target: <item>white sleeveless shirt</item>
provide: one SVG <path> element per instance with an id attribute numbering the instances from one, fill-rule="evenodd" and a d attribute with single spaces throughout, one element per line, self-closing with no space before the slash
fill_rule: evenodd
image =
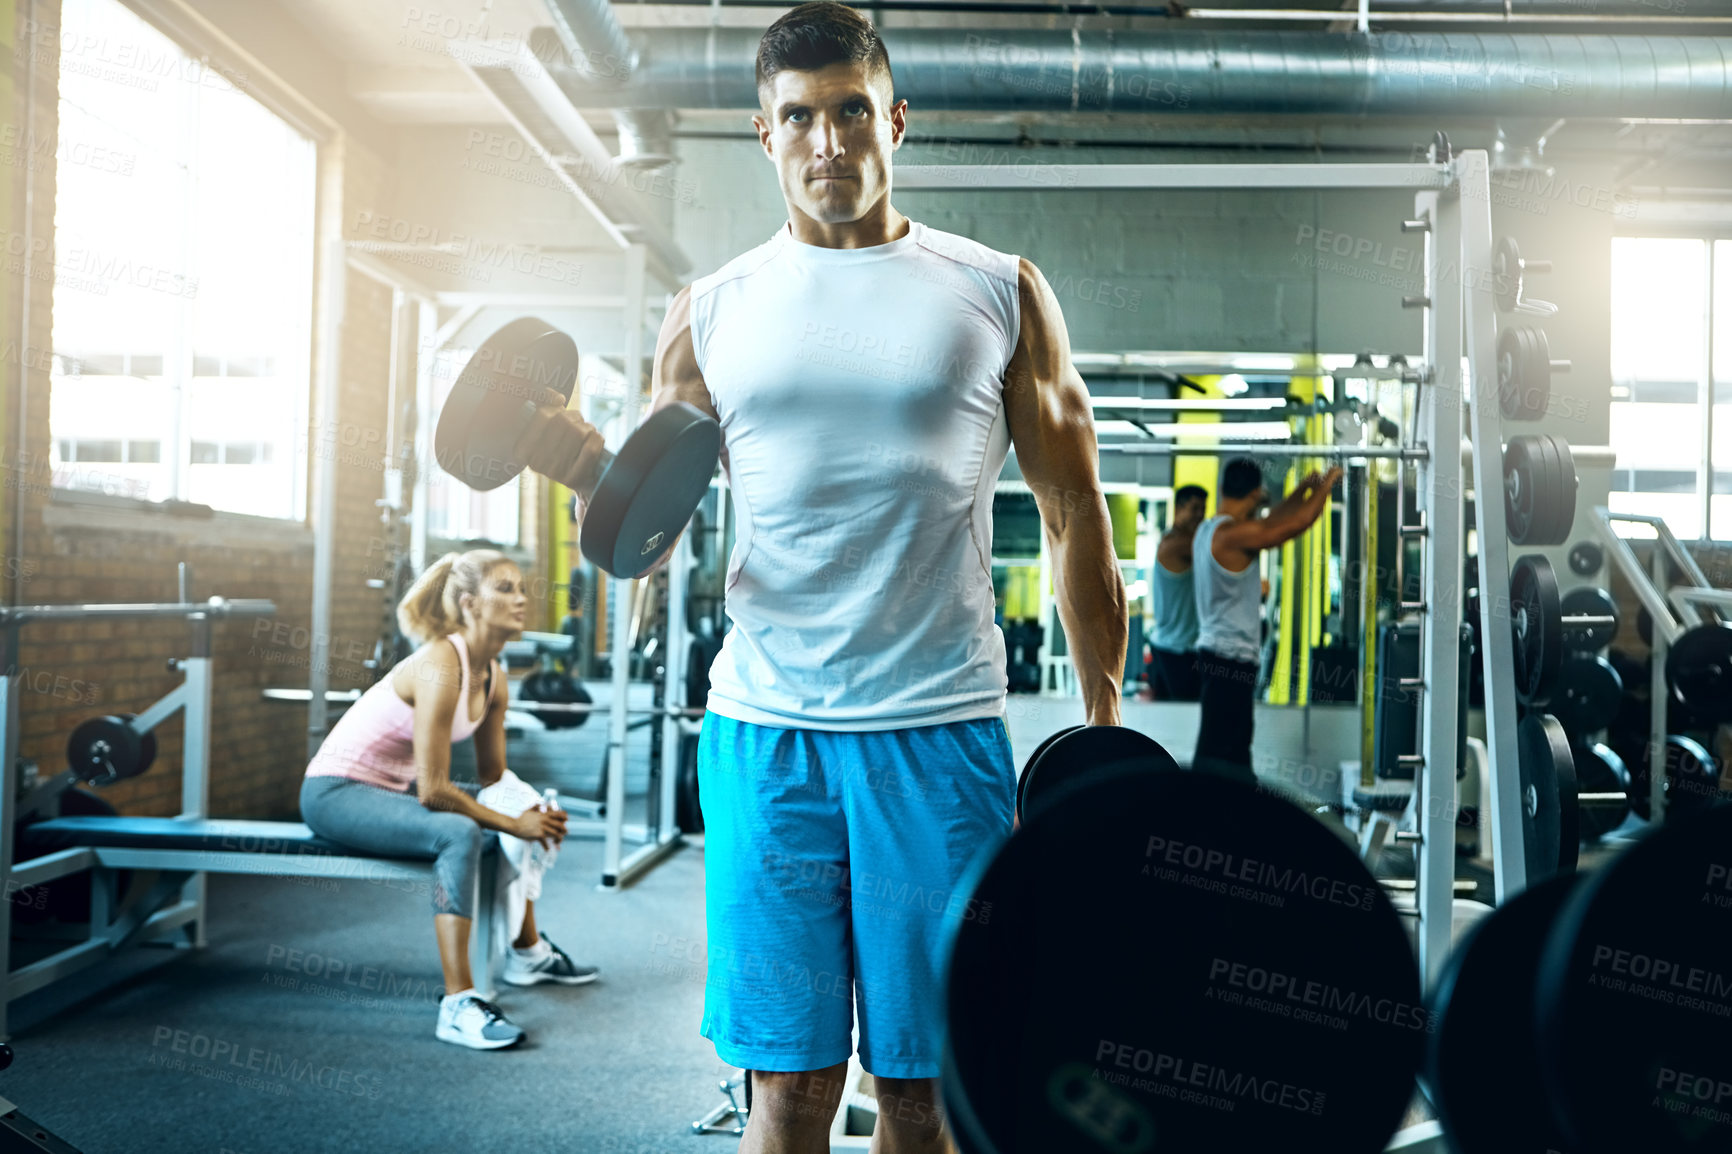
<path id="1" fill-rule="evenodd" d="M 885 245 L 843 251 L 794 241 L 788 229 L 691 286 L 691 325 L 696 359 L 722 426 L 738 531 L 727 574 L 725 609 L 734 623 L 712 668 L 708 708 L 732 719 L 769 726 L 840 731 L 897 729 L 1001 716 L 1005 699 L 1005 651 L 995 615 L 990 566 L 993 494 L 1009 445 L 1001 388 L 1019 333 L 1018 258 L 911 221 L 907 235 Z"/>

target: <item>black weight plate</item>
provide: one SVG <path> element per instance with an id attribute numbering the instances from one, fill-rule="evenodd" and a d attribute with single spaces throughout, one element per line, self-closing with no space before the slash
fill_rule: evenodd
<path id="1" fill-rule="evenodd" d="M 1579 790 L 1583 793 L 1619 794 L 1625 796 L 1627 802 L 1621 807 L 1600 803 L 1580 805 L 1580 817 L 1584 840 L 1598 840 L 1619 827 L 1629 812 L 1627 798 L 1630 785 L 1630 774 L 1622 758 L 1607 745 L 1595 742 L 1584 746 L 1579 744 L 1574 748 Z"/>
<path id="2" fill-rule="evenodd" d="M 1590 541 L 1582 541 L 1573 546 L 1568 556 L 1568 563 L 1572 572 L 1584 577 L 1592 577 L 1598 574 L 1603 566 L 1604 556 L 1603 551 L 1599 545 Z"/>
<path id="3" fill-rule="evenodd" d="M 1538 474 L 1543 466 L 1538 459 L 1537 438 L 1523 435 L 1513 437 L 1505 447 L 1503 459 L 1506 531 L 1510 539 L 1519 544 L 1528 542 L 1535 528 L 1537 515 L 1536 504 L 1539 487 Z"/>
<path id="4" fill-rule="evenodd" d="M 1565 618 L 1587 616 L 1611 617 L 1615 620 L 1610 625 L 1588 629 L 1567 626 L 1564 639 L 1567 649 L 1573 653 L 1593 653 L 1608 647 L 1617 632 L 1620 613 L 1616 602 L 1607 590 L 1594 586 L 1583 586 L 1571 590 L 1561 598 L 1561 611 Z"/>
<path id="5" fill-rule="evenodd" d="M 1726 944 L 1732 937 L 1732 806 L 1684 817 L 1637 841 L 1586 878 L 1557 918 L 1541 959 L 1535 1002 L 1542 1078 L 1571 1150 L 1581 1154 L 1695 1154 L 1732 1149 L 1732 976 L 1726 970 Z"/>
<path id="6" fill-rule="evenodd" d="M 1665 744 L 1665 778 L 1664 791 L 1667 801 L 1668 819 L 1709 807 L 1719 799 L 1718 766 L 1700 743 L 1686 736 L 1674 734 L 1667 737 Z M 1642 755 L 1631 775 L 1630 786 L 1631 810 L 1644 820 L 1651 819 L 1651 747 L 1644 745 Z"/>
<path id="7" fill-rule="evenodd" d="M 157 740 L 153 731 L 146 731 L 139 734 L 140 750 L 140 760 L 137 774 L 141 774 L 147 771 L 152 765 L 157 754 Z M 121 713 L 114 716 L 130 724 L 136 720 L 137 715 L 130 713 Z"/>
<path id="8" fill-rule="evenodd" d="M 1128 772 L 1079 784 L 980 864 L 965 914 L 958 918 L 946 981 L 945 1106 L 962 1150 L 970 1154 L 1054 1154 L 1091 1151 L 1232 1154 L 1276 1149 L 1375 1154 L 1395 1131 L 1411 1097 L 1426 1021 L 1413 954 L 1392 904 L 1349 846 L 1299 807 L 1244 784 L 1207 774 Z"/>
<path id="9" fill-rule="evenodd" d="M 148 770 L 154 759 L 156 748 L 154 734 L 141 734 L 129 724 L 135 715 L 123 714 L 90 718 L 78 725 L 69 738 L 67 748 L 68 766 L 86 783 L 100 786 L 137 776 Z"/>
<path id="10" fill-rule="evenodd" d="M 1542 555 L 1528 555 L 1519 559 L 1511 576 L 1510 610 L 1514 655 L 1515 687 L 1519 702 L 1532 707 L 1544 707 L 1554 690 L 1563 652 L 1561 599 L 1550 563 Z"/>
<path id="11" fill-rule="evenodd" d="M 1621 678 L 1606 658 L 1577 654 L 1566 658 L 1561 664 L 1556 688 L 1548 708 L 1570 734 L 1577 736 L 1606 729 L 1616 717 L 1623 691 Z"/>
<path id="12" fill-rule="evenodd" d="M 1549 714 L 1531 712 L 1519 723 L 1518 740 L 1524 852 L 1529 883 L 1575 869 L 1579 848 L 1579 820 L 1575 798 L 1577 787 L 1573 756 L 1564 728 Z"/>
<path id="13" fill-rule="evenodd" d="M 1522 372 L 1521 403 L 1527 419 L 1538 420 L 1544 416 L 1549 403 L 1550 389 L 1550 361 L 1549 342 L 1544 331 L 1534 327 L 1524 329 L 1524 348 L 1526 363 Z"/>
<path id="14" fill-rule="evenodd" d="M 1539 543 L 1547 545 L 1559 545 L 1567 541 L 1574 527 L 1579 482 L 1570 445 L 1565 438 L 1545 433 L 1544 438 L 1554 459 L 1554 468 L 1547 486 L 1542 491 L 1542 507 L 1549 515 L 1546 535 Z"/>
<path id="15" fill-rule="evenodd" d="M 516 446 L 536 410 L 535 399 L 543 389 L 552 389 L 570 400 L 578 373 L 578 351 L 571 337 L 536 318 L 521 318 L 504 325 L 478 347 L 460 373 L 440 411 L 435 432 L 435 457 L 440 467 L 472 489 L 482 491 L 498 488 L 520 472 L 526 463 L 516 458 Z"/>
<path id="16" fill-rule="evenodd" d="M 1527 387 L 1521 376 L 1527 368 L 1525 329 L 1518 326 L 1506 326 L 1498 333 L 1497 354 L 1497 368 L 1500 411 L 1506 420 L 1531 420 L 1535 415 L 1526 405 L 1523 394 Z"/>
<path id="17" fill-rule="evenodd" d="M 1506 236 L 1499 239 L 1493 253 L 1493 284 L 1495 305 L 1500 311 L 1511 312 L 1515 310 L 1520 300 L 1523 289 L 1523 270 L 1516 242 L 1510 237 Z"/>
<path id="18" fill-rule="evenodd" d="M 568 674 L 542 670 L 538 670 L 526 677 L 519 687 L 519 701 L 546 704 L 591 704 L 593 699 L 582 684 Z M 590 713 L 558 710 L 538 710 L 528 706 L 519 707 L 539 720 L 549 729 L 574 729 L 582 726 L 589 718 Z"/>
<path id="19" fill-rule="evenodd" d="M 1572 876 L 1551 878 L 1528 887 L 1479 921 L 1452 952 L 1429 1000 L 1431 1016 L 1423 1074 L 1425 1087 L 1454 1149 L 1468 1152 L 1519 1151 L 1533 1154 L 1564 1149 L 1561 1131 L 1545 1098 L 1537 1064 L 1537 1043 L 1532 1030 L 1520 1027 L 1533 1016 L 1532 985 L 1549 930 L 1577 882 Z"/>
<path id="20" fill-rule="evenodd" d="M 1047 749 L 1059 738 L 1083 728 L 1080 724 L 1062 728 L 1045 738 L 1026 759 L 1018 779 L 1015 812 L 1019 821 L 1023 811 L 1024 799 L 1032 769 Z"/>
<path id="21" fill-rule="evenodd" d="M 1666 677 L 1674 696 L 1704 721 L 1721 722 L 1732 720 L 1732 627 L 1716 624 L 1706 624 L 1686 630 L 1672 643 L 1666 658 Z"/>
<path id="22" fill-rule="evenodd" d="M 647 572 L 675 541 L 706 494 L 718 464 L 722 438 L 719 424 L 693 405 L 678 401 L 656 411 L 629 437 L 603 475 L 592 496 L 580 530 L 580 546 L 584 555 L 615 577 L 632 578 Z"/>
<path id="23" fill-rule="evenodd" d="M 1124 767 L 1144 771 L 1178 771 L 1178 765 L 1165 748 L 1141 732 L 1121 726 L 1082 726 L 1054 737 L 1030 762 L 1020 791 L 1018 818 L 1025 823 L 1042 815 L 1061 792 L 1080 781 Z"/>

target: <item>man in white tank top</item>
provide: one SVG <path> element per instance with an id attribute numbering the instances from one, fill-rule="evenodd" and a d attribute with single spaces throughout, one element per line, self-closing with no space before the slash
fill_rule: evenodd
<path id="1" fill-rule="evenodd" d="M 990 564 L 993 490 L 1010 447 L 1037 501 L 1053 561 L 1056 597 L 1090 724 L 1118 724 L 1128 611 L 1098 472 L 1098 453 L 1087 388 L 1072 363 L 1064 320 L 1048 283 L 1030 262 L 912 222 L 891 205 L 891 158 L 909 128 L 881 40 L 865 18 L 837 3 L 795 7 L 767 30 L 758 53 L 760 145 L 778 176 L 790 220 L 773 237 L 675 296 L 654 353 L 652 410 L 684 400 L 718 419 L 739 530 L 725 585 L 731 629 L 713 666 L 700 750 L 709 940 L 704 1032 L 724 1060 L 754 1072 L 753 1108 L 740 1151 L 825 1151 L 858 1016 L 860 1061 L 874 1076 L 886 1149 L 935 1152 L 950 1149 L 938 1105 L 944 951 L 958 919 L 975 918 L 963 877 L 977 853 L 1010 833 L 1016 773 L 1003 723 L 1006 650 L 995 620 Z"/>

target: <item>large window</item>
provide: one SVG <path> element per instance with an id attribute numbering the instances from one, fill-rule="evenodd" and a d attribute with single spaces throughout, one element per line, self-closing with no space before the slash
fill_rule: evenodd
<path id="1" fill-rule="evenodd" d="M 1612 510 L 1662 516 L 1674 534 L 1683 539 L 1732 537 L 1732 349 L 1732 241 L 1694 238 L 1617 238 L 1613 240 L 1611 358 L 1612 367 L 1611 442 L 1619 457 L 1609 500 Z M 1704 447 L 1703 431 L 1711 395 L 1714 426 L 1711 446 Z M 1711 497 L 1711 523 L 1705 523 L 1704 484 Z M 1642 536 L 1641 527 L 1621 525 L 1619 530 Z"/>
<path id="2" fill-rule="evenodd" d="M 58 178 L 51 270 L 54 305 L 51 423 L 55 485 L 159 500 L 180 499 L 237 512 L 296 519 L 305 515 L 315 169 L 315 145 L 246 93 L 246 79 L 194 58 L 114 0 L 64 0 L 60 33 L 59 136 L 52 146 Z M 32 276 L 45 289 L 50 270 L 33 265 Z"/>

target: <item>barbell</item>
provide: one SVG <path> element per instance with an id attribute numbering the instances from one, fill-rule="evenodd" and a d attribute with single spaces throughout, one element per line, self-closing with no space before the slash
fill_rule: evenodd
<path id="1" fill-rule="evenodd" d="M 603 450 L 582 475 L 551 478 L 572 488 L 587 503 L 578 543 L 582 553 L 606 572 L 626 579 L 647 573 L 672 546 L 706 494 L 720 457 L 720 425 L 694 406 L 678 401 L 652 413 L 615 453 Z M 522 447 L 535 431 L 554 421 L 575 390 L 579 361 L 577 346 L 567 334 L 536 318 L 519 318 L 496 331 L 469 357 L 441 411 L 435 433 L 435 457 L 443 469 L 471 488 L 483 492 L 505 484 L 530 464 Z M 562 400 L 557 408 L 550 403 L 550 391 Z"/>

